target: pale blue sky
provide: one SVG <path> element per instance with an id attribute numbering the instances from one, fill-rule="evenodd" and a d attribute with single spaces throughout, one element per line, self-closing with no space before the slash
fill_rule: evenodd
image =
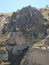
<path id="1" fill-rule="evenodd" d="M 31 5 L 32 7 L 41 8 L 47 6 L 45 5 L 49 5 L 49 0 L 0 0 L 0 12 L 10 12 L 18 10 L 16 9 L 21 9 L 23 7 Z"/>

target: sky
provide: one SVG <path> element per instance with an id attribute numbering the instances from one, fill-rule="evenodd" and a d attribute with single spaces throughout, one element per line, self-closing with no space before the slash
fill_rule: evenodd
<path id="1" fill-rule="evenodd" d="M 17 10 L 30 5 L 33 7 L 40 8 L 46 7 L 46 5 L 49 5 L 49 0 L 0 0 L 0 13 L 5 12 L 10 12 L 17 11 Z"/>

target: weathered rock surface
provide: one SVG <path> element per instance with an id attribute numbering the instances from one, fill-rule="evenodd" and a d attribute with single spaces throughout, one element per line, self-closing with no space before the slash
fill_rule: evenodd
<path id="1" fill-rule="evenodd" d="M 4 34 L 2 35 L 6 34 L 6 32 L 10 33 L 10 35 L 8 39 L 6 39 L 5 43 L 6 41 L 6 47 L 8 48 L 6 48 L 8 52 L 9 57 L 9 61 L 12 63 L 14 60 L 14 63 L 17 62 L 17 65 L 20 65 L 20 61 L 22 60 L 22 57 L 24 57 L 27 51 L 25 51 L 29 49 L 26 47 L 33 45 L 33 43 L 36 41 L 34 40 L 46 38 L 44 37 L 47 35 L 47 31 L 44 25 L 44 20 L 45 22 L 44 17 L 41 13 L 40 11 L 33 7 L 29 6 L 27 7 L 25 7 L 18 11 L 17 12 L 13 12 L 11 16 L 4 17 L 7 19 L 2 18 L 4 19 L 0 19 L 2 22 L 7 22 L 5 23 L 4 23 L 1 30 L 1 34 Z M 16 57 L 17 55 L 17 59 Z"/>
<path id="2" fill-rule="evenodd" d="M 13 12 L 13 13 L 11 17 L 9 17 L 8 22 L 4 27 L 2 32 L 4 33 L 8 31 L 8 32 L 11 32 L 13 33 L 16 32 L 16 35 L 15 35 L 15 40 L 17 40 L 16 42 L 17 42 L 17 44 L 21 42 L 22 44 L 26 42 L 30 42 L 33 43 L 35 38 L 37 39 L 37 38 L 44 38 L 47 34 L 46 28 L 44 27 L 44 24 L 43 24 L 45 20 L 43 19 L 43 15 L 41 14 L 41 12 L 36 9 L 37 8 L 31 7 L 31 6 L 25 7 L 20 10 L 16 12 Z M 24 40 L 25 42 L 21 41 Z M 20 42 L 18 42 L 20 40 Z M 19 33 L 19 34 L 18 34 Z M 18 40 L 17 40 L 18 39 Z M 32 42 L 31 42 L 32 41 Z"/>

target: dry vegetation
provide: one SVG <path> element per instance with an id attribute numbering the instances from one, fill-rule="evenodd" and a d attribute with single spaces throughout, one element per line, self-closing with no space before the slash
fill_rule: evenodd
<path id="1" fill-rule="evenodd" d="M 0 43 L 4 42 L 10 37 L 10 33 L 6 32 L 6 34 L 0 34 Z"/>

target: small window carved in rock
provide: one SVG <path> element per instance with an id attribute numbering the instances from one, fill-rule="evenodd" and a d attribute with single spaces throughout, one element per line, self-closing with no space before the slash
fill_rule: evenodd
<path id="1" fill-rule="evenodd" d="M 28 27 L 25 29 L 28 31 L 31 29 Z"/>
<path id="2" fill-rule="evenodd" d="M 16 26 L 16 30 L 19 30 L 20 29 L 19 26 Z"/>

